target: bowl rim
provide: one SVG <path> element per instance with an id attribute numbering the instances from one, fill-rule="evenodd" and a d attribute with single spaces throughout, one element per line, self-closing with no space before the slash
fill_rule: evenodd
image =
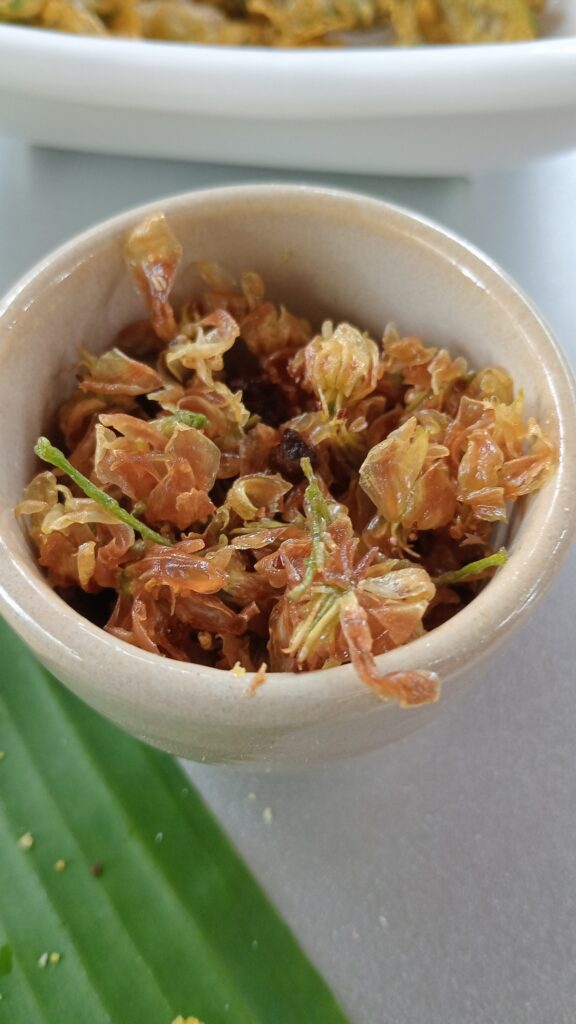
<path id="1" fill-rule="evenodd" d="M 300 50 L 205 45 L 145 40 L 80 36 L 10 24 L 0 24 L 0 86 L 30 96 L 40 93 L 65 102 L 94 104 L 95 95 L 99 107 L 131 109 L 138 111 L 177 111 L 215 117 L 238 115 L 245 119 L 340 119 L 388 116 L 446 115 L 572 107 L 576 104 L 576 36 L 549 37 L 525 42 L 474 45 L 426 46 L 400 49 L 367 47 L 334 50 L 313 48 Z"/>
<path id="2" fill-rule="evenodd" d="M 516 283 L 480 250 L 426 217 L 400 206 L 354 192 L 307 185 L 254 184 L 193 191 L 159 199 L 122 212 L 78 234 L 41 259 L 28 273 L 21 277 L 0 302 L 0 360 L 2 356 L 2 326 L 13 307 L 22 308 L 44 280 L 67 273 L 104 240 L 121 234 L 148 214 L 162 209 L 167 215 L 197 205 L 280 203 L 327 204 L 333 216 L 364 216 L 372 225 L 379 216 L 383 224 L 409 234 L 489 292 L 494 302 L 519 310 L 523 332 L 534 338 L 534 348 L 544 355 L 542 366 L 558 410 L 558 441 L 561 455 L 556 472 L 546 484 L 549 499 L 539 515 L 539 558 L 524 560 L 513 549 L 508 561 L 475 599 L 448 622 L 404 646 L 377 657 L 379 670 L 429 669 L 438 672 L 445 683 L 492 652 L 521 623 L 545 593 L 567 552 L 576 530 L 576 516 L 567 516 L 576 494 L 576 391 L 571 371 L 549 328 Z M 113 651 L 131 668 L 132 679 L 148 678 L 147 696 L 161 666 L 163 704 L 192 698 L 194 704 L 211 708 L 221 719 L 223 704 L 244 701 L 246 682 L 228 671 L 165 659 L 131 646 L 96 627 L 65 603 L 41 577 L 30 573 L 31 561 L 10 550 L 0 528 L 0 609 L 7 620 L 48 664 L 98 664 L 103 654 Z M 266 685 L 257 690 L 261 710 L 273 711 L 280 705 L 310 703 L 334 706 L 366 697 L 367 690 L 350 664 L 331 669 L 302 673 L 268 673 Z M 122 699 L 138 702 L 137 690 L 128 688 Z M 62 625 L 60 637 L 51 629 L 55 616 Z M 82 658 L 74 648 L 74 641 L 80 635 L 83 649 Z M 115 690 L 113 681 L 101 680 L 101 688 Z"/>

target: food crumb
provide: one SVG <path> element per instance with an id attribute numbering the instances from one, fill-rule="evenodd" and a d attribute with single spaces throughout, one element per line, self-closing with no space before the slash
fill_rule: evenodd
<path id="1" fill-rule="evenodd" d="M 262 819 L 266 825 L 271 825 L 273 821 L 273 813 L 271 807 L 265 807 L 262 813 Z"/>
<path id="2" fill-rule="evenodd" d="M 59 964 L 62 959 L 62 954 L 56 950 L 51 952 L 44 952 L 38 957 L 37 964 L 40 969 L 45 969 L 48 964 L 55 966 Z"/>
<path id="3" fill-rule="evenodd" d="M 54 864 L 54 870 L 58 872 L 63 872 L 67 865 L 65 859 L 58 859 Z"/>
<path id="4" fill-rule="evenodd" d="M 210 651 L 214 648 L 214 643 L 213 636 L 209 632 L 203 631 L 198 631 L 198 642 L 202 650 L 206 651 Z"/>
<path id="5" fill-rule="evenodd" d="M 256 799 L 256 794 L 252 791 L 248 793 L 248 799 L 251 801 L 255 801 Z"/>
<path id="6" fill-rule="evenodd" d="M 18 841 L 18 845 L 24 850 L 28 850 L 32 848 L 34 844 L 34 837 L 30 832 L 26 832 L 20 837 Z"/>
<path id="7" fill-rule="evenodd" d="M 6 755 L 5 751 L 1 750 L 0 751 L 0 761 L 4 760 L 6 756 Z"/>
<path id="8" fill-rule="evenodd" d="M 164 836 L 163 832 L 159 831 L 155 836 L 154 841 L 157 845 L 158 844 L 162 843 Z"/>
<path id="9" fill-rule="evenodd" d="M 189 1016 L 185 1018 L 182 1015 L 178 1015 L 172 1022 L 172 1024 L 203 1024 L 198 1018 Z"/>
<path id="10" fill-rule="evenodd" d="M 91 864 L 90 869 L 91 874 L 95 877 L 100 877 L 104 870 L 102 862 L 96 860 Z"/>
<path id="11" fill-rule="evenodd" d="M 380 915 L 379 918 L 379 922 L 383 930 L 386 930 L 389 926 L 388 921 L 385 915 Z"/>
<path id="12" fill-rule="evenodd" d="M 254 675 L 252 680 L 245 693 L 249 696 L 253 696 L 259 688 L 263 685 L 266 680 L 267 666 L 266 662 L 262 662 L 262 663 L 257 671 Z"/>
<path id="13" fill-rule="evenodd" d="M 246 673 L 246 669 L 239 663 L 241 662 L 236 662 L 230 671 L 232 675 L 237 678 L 241 678 L 245 677 Z"/>

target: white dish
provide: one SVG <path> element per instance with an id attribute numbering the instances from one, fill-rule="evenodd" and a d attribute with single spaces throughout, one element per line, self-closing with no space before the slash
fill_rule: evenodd
<path id="1" fill-rule="evenodd" d="M 535 42 L 483 46 L 451 47 L 279 50 L 202 46 L 74 36 L 14 26 L 0 25 L 0 129 L 44 145 L 136 155 L 370 173 L 455 174 L 482 170 L 576 146 L 576 1 L 552 2 L 546 37 Z"/>

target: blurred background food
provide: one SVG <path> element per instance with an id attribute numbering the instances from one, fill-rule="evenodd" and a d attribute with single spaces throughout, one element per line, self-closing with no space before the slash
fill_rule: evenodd
<path id="1" fill-rule="evenodd" d="M 79 34 L 106 35 L 222 45 L 288 46 L 339 46 L 365 40 L 365 34 L 376 33 L 378 42 L 401 45 L 471 43 L 483 43 L 534 39 L 538 34 L 538 17 L 546 0 L 210 0 L 198 3 L 193 0 L 0 0 L 0 21 Z"/>

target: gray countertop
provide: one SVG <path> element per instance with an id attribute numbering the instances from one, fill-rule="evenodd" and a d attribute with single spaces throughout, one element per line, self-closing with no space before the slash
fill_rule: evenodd
<path id="1" fill-rule="evenodd" d="M 191 765 L 189 773 L 343 1003 L 353 1024 L 576 1024 L 576 558 L 574 553 L 550 592 L 524 628 L 485 667 L 482 680 L 440 718 L 419 733 L 369 756 L 295 774 L 270 774 Z M 1 292 L 41 256 L 75 232 L 123 208 L 178 191 L 246 181 L 297 180 L 354 188 L 407 205 L 441 222 L 483 249 L 520 283 L 550 323 L 571 361 L 576 365 L 576 154 L 475 180 L 417 180 L 269 171 L 33 150 L 16 141 L 0 138 L 0 288 Z"/>

